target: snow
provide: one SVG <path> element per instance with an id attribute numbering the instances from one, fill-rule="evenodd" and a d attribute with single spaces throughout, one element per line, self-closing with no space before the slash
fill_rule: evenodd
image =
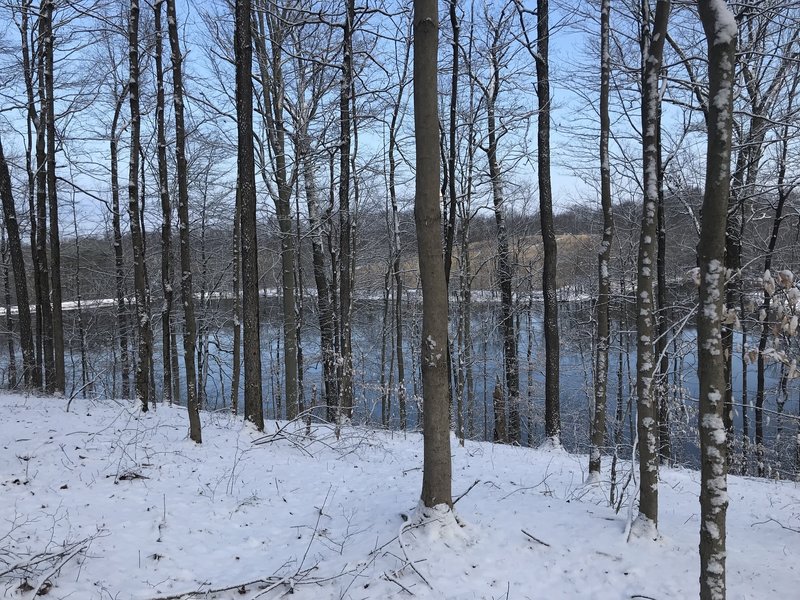
<path id="1" fill-rule="evenodd" d="M 725 0 L 710 0 L 709 3 L 710 12 L 714 15 L 715 21 L 715 38 L 712 43 L 715 45 L 730 43 L 737 35 L 738 31 L 734 15 L 729 9 Z"/>
<path id="2" fill-rule="evenodd" d="M 463 449 L 453 442 L 453 493 L 456 509 L 419 507 L 423 441 L 418 433 L 399 434 L 346 425 L 338 442 L 332 429 L 316 424 L 307 438 L 304 425 L 269 422 L 267 438 L 228 413 L 202 413 L 204 444 L 188 441 L 185 409 L 162 406 L 143 415 L 130 403 L 74 399 L 68 413 L 65 400 L 0 394 L 0 573 L 41 553 L 66 551 L 62 557 L 29 568 L 29 585 L 51 582 L 48 598 L 139 600 L 233 586 L 262 578 L 266 600 L 290 596 L 298 600 L 334 598 L 401 599 L 411 597 L 435 599 L 527 598 L 615 600 L 639 595 L 657 598 L 690 598 L 699 595 L 699 475 L 695 471 L 661 468 L 659 537 L 627 541 L 626 524 L 632 486 L 628 486 L 620 514 L 608 507 L 608 458 L 599 479 L 585 486 L 587 456 L 467 441 Z M 786 560 L 798 547 L 800 525 L 800 490 L 798 484 L 728 477 L 728 599 L 794 598 L 800 574 L 796 561 Z M 31 599 L 32 592 L 16 593 L 20 580 L 17 570 L 0 578 L 3 597 Z M 264 590 L 248 583 L 244 590 L 200 597 L 252 600 Z M 623 481 L 631 464 L 620 462 Z M 654 532 L 639 518 L 636 526 Z M 59 573 L 49 574 L 66 559 Z"/>

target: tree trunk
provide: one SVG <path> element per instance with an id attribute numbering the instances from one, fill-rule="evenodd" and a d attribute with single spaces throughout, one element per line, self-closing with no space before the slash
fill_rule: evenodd
<path id="1" fill-rule="evenodd" d="M 436 0 L 414 0 L 414 106 L 416 157 L 416 191 L 414 211 L 418 245 L 419 268 L 423 294 L 422 369 L 424 413 L 424 461 L 422 494 L 421 499 L 424 506 L 431 507 L 442 504 L 452 508 L 451 482 L 449 392 L 447 354 L 448 340 L 447 324 L 448 302 L 442 251 L 441 216 L 439 205 L 439 183 L 440 167 L 438 147 L 437 80 L 438 33 L 439 20 Z"/>
<path id="2" fill-rule="evenodd" d="M 652 30 L 649 21 L 649 10 L 643 9 L 642 32 L 642 130 L 644 203 L 637 264 L 637 374 L 636 379 L 637 401 L 637 429 L 639 458 L 640 490 L 639 513 L 634 524 L 634 533 L 643 537 L 657 536 L 658 512 L 658 408 L 655 403 L 653 380 L 655 371 L 654 340 L 657 331 L 654 310 L 653 268 L 656 261 L 658 182 L 658 142 L 659 84 L 664 42 L 671 3 L 667 0 L 658 0 Z"/>
<path id="3" fill-rule="evenodd" d="M 257 256 L 255 171 L 253 141 L 252 104 L 252 79 L 251 0 L 236 0 L 235 9 L 236 97 L 238 142 L 237 160 L 238 164 L 239 207 L 241 234 L 244 343 L 244 418 L 254 424 L 259 431 L 263 431 L 263 409 L 261 395 L 262 381 L 260 347 L 259 286 Z"/>
<path id="4" fill-rule="evenodd" d="M 274 198 L 280 234 L 281 250 L 281 276 L 283 317 L 285 390 L 287 419 L 292 420 L 297 416 L 299 404 L 298 387 L 298 348 L 295 293 L 295 242 L 293 234 L 291 202 L 292 186 L 286 163 L 286 135 L 284 117 L 285 87 L 282 69 L 283 54 L 282 45 L 285 40 L 285 32 L 280 16 L 271 14 L 263 4 L 257 14 L 257 35 L 255 39 L 256 52 L 263 85 L 264 113 L 267 124 L 267 136 L 272 149 L 273 171 L 278 195 Z M 265 43 L 268 35 L 270 40 L 270 54 Z"/>
<path id="5" fill-rule="evenodd" d="M 38 93 L 40 105 L 37 122 L 36 153 L 36 211 L 37 277 L 41 294 L 37 308 L 37 315 L 41 314 L 42 332 L 42 352 L 43 356 L 45 391 L 52 394 L 55 390 L 56 380 L 54 350 L 54 331 L 51 303 L 49 266 L 47 246 L 47 168 L 46 138 L 47 98 L 44 71 L 46 59 L 44 47 L 40 44 L 37 61 L 38 79 Z"/>
<path id="6" fill-rule="evenodd" d="M 18 384 L 16 356 L 14 341 L 14 324 L 11 312 L 11 296 L 9 266 L 9 254 L 5 231 L 5 227 L 0 233 L 0 254 L 2 258 L 4 302 L 6 314 L 6 340 L 8 355 L 8 388 L 15 389 Z"/>
<path id="7" fill-rule="evenodd" d="M 559 379 L 560 369 L 559 354 L 560 350 L 558 316 L 557 287 L 557 246 L 553 218 L 550 166 L 550 109 L 551 105 L 549 79 L 549 0 L 537 0 L 537 58 L 536 62 L 538 107 L 537 157 L 541 230 L 544 251 L 542 285 L 544 300 L 545 378 L 545 433 L 553 445 L 560 446 L 560 392 Z"/>
<path id="8" fill-rule="evenodd" d="M 60 245 L 56 169 L 56 140 L 54 102 L 54 72 L 53 47 L 54 43 L 53 26 L 53 0 L 46 0 L 42 5 L 42 11 L 40 15 L 40 34 L 44 48 L 45 102 L 44 117 L 46 124 L 47 150 L 47 186 L 49 219 L 50 265 L 54 369 L 53 392 L 58 395 L 63 395 L 65 390 L 65 354 L 62 307 L 62 293 L 60 259 Z"/>
<path id="9" fill-rule="evenodd" d="M 27 103 L 26 136 L 26 151 L 25 156 L 28 181 L 28 199 L 30 226 L 30 244 L 34 285 L 34 296 L 35 304 L 39 307 L 42 298 L 38 273 L 39 260 L 38 256 L 36 204 L 36 174 L 33 165 L 34 144 L 33 137 L 33 131 L 38 121 L 33 85 L 34 78 L 32 50 L 28 39 L 29 31 L 29 15 L 31 0 L 27 0 L 20 5 L 20 30 L 23 70 L 25 82 Z M 37 310 L 36 315 L 36 337 L 34 349 L 35 356 L 33 368 L 27 371 L 26 377 L 30 377 L 30 383 L 26 384 L 31 388 L 41 387 L 42 363 L 43 359 L 42 352 L 43 325 L 41 312 Z M 13 245 L 9 232 L 9 241 L 12 253 L 12 265 L 14 264 Z M 23 354 L 23 369 L 25 369 L 24 358 Z"/>
<path id="10" fill-rule="evenodd" d="M 117 129 L 121 108 L 128 89 L 126 84 L 116 100 L 114 115 L 112 120 L 110 136 L 110 169 L 112 204 L 111 208 L 112 214 L 113 244 L 115 259 L 115 275 L 118 331 L 120 348 L 121 388 L 121 398 L 130 398 L 130 366 L 128 333 L 129 329 L 128 316 L 125 297 L 125 277 L 120 205 L 118 170 L 118 137 Z"/>
<path id="11" fill-rule="evenodd" d="M 173 299 L 171 253 L 171 225 L 172 213 L 169 190 L 169 175 L 167 165 L 167 146 L 165 130 L 165 98 L 162 49 L 162 5 L 165 0 L 157 0 L 154 4 L 156 85 L 157 85 L 156 104 L 158 176 L 162 218 L 161 233 L 161 278 L 163 298 L 163 304 L 161 312 L 162 340 L 163 400 L 169 404 L 173 403 L 172 391 L 171 328 L 171 316 Z"/>
<path id="12" fill-rule="evenodd" d="M 352 217 L 350 204 L 351 152 L 351 95 L 353 86 L 352 45 L 353 28 L 355 17 L 355 0 L 347 0 L 342 46 L 343 55 L 340 94 L 340 133 L 339 150 L 340 154 L 339 187 L 339 224 L 340 228 L 339 259 L 338 265 L 340 290 L 339 297 L 339 334 L 340 372 L 339 405 L 346 419 L 352 418 L 353 400 L 353 373 L 351 323 L 353 283 L 351 265 L 353 255 L 352 232 Z"/>
<path id="13" fill-rule="evenodd" d="M 141 223 L 142 215 L 139 196 L 140 140 L 141 119 L 139 107 L 139 41 L 138 37 L 139 25 L 139 0 L 131 0 L 128 36 L 130 73 L 129 90 L 130 114 L 130 158 L 128 183 L 130 224 L 134 258 L 134 278 L 138 339 L 138 351 L 136 367 L 136 396 L 144 413 L 149 409 L 150 395 L 150 371 L 152 348 L 152 335 L 148 303 L 145 257 L 145 243 Z"/>
<path id="14" fill-rule="evenodd" d="M 233 245 L 232 249 L 233 259 L 232 287 L 233 299 L 233 340 L 231 392 L 231 410 L 234 415 L 238 415 L 238 410 L 241 367 L 241 303 L 240 288 L 241 266 L 240 237 L 240 218 L 239 209 L 240 203 L 238 199 L 238 185 L 234 209 Z"/>
<path id="15" fill-rule="evenodd" d="M 610 305 L 611 295 L 609 266 L 614 229 L 612 207 L 610 158 L 609 153 L 610 120 L 609 111 L 609 94 L 611 67 L 610 52 L 610 22 L 611 0 L 602 0 L 600 11 L 600 51 L 601 55 L 600 94 L 600 146 L 599 151 L 601 183 L 601 202 L 603 214 L 603 235 L 599 253 L 598 277 L 599 287 L 596 307 L 597 313 L 597 338 L 595 367 L 594 406 L 589 467 L 590 477 L 596 478 L 600 475 L 602 450 L 606 445 L 606 418 L 608 371 L 610 336 Z"/>
<path id="16" fill-rule="evenodd" d="M 702 213 L 702 226 L 698 252 L 700 271 L 700 309 L 698 313 L 698 335 L 699 421 L 701 452 L 700 596 L 702 600 L 725 600 L 725 582 L 726 512 L 728 503 L 727 488 L 726 430 L 723 417 L 726 386 L 725 365 L 721 335 L 721 325 L 725 315 L 725 236 L 730 186 L 730 167 L 733 112 L 733 93 L 737 29 L 733 14 L 728 9 L 726 4 L 710 0 L 698 0 L 699 11 L 708 42 L 709 88 L 708 142 L 705 192 Z"/>
<path id="17" fill-rule="evenodd" d="M 2 202 L 5 228 L 8 235 L 8 242 L 13 272 L 20 333 L 20 345 L 22 350 L 23 378 L 26 387 L 31 388 L 37 386 L 37 380 L 34 375 L 36 367 L 27 282 L 25 263 L 13 195 L 9 169 L 3 152 L 2 141 L 0 141 L 0 198 Z"/>
<path id="18" fill-rule="evenodd" d="M 192 281 L 189 210 L 188 169 L 186 154 L 186 141 L 182 71 L 182 56 L 179 42 L 175 0 L 167 0 L 167 18 L 169 39 L 171 52 L 175 122 L 175 145 L 178 187 L 178 206 L 182 301 L 184 312 L 183 342 L 184 350 L 184 361 L 187 395 L 187 405 L 190 427 L 190 439 L 200 444 L 202 440 L 194 356 L 196 341 L 196 324 L 194 310 L 194 299 Z"/>

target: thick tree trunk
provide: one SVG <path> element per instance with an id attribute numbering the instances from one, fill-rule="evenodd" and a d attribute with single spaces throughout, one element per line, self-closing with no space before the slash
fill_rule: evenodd
<path id="1" fill-rule="evenodd" d="M 700 309 L 698 313 L 698 335 L 699 421 L 701 456 L 700 599 L 705 600 L 725 600 L 725 583 L 726 512 L 728 503 L 727 488 L 726 429 L 723 417 L 726 386 L 725 365 L 721 335 L 721 325 L 725 315 L 725 235 L 730 187 L 730 167 L 733 112 L 733 93 L 737 29 L 733 15 L 725 3 L 709 0 L 698 0 L 699 11 L 708 42 L 709 98 L 708 140 L 705 193 L 702 212 L 702 227 L 698 251 L 700 271 Z"/>
<path id="2" fill-rule="evenodd" d="M 611 0 L 602 0 L 600 10 L 600 50 L 601 54 L 600 91 L 600 145 L 599 150 L 601 185 L 601 202 L 603 214 L 603 235 L 598 258 L 598 268 L 597 331 L 594 396 L 594 412 L 592 426 L 589 471 L 591 476 L 596 478 L 600 475 L 602 450 L 606 445 L 606 416 L 610 335 L 610 307 L 611 293 L 609 267 L 614 229 L 612 207 L 610 158 L 609 153 L 610 120 L 609 111 L 609 96 L 611 65 L 610 54 L 610 22 Z"/>
<path id="3" fill-rule="evenodd" d="M 260 432 L 264 428 L 261 392 L 262 383 L 260 344 L 259 286 L 257 257 L 255 167 L 254 160 L 252 110 L 252 79 L 251 0 L 236 0 L 235 9 L 236 98 L 238 139 L 238 184 L 239 188 L 242 266 L 244 349 L 244 418 L 253 423 Z"/>
<path id="4" fill-rule="evenodd" d="M 190 439 L 199 444 L 202 440 L 194 354 L 196 342 L 196 327 L 192 279 L 189 208 L 188 169 L 186 157 L 186 140 L 182 70 L 182 56 L 179 42 L 175 0 L 167 0 L 167 16 L 169 40 L 171 52 L 175 122 L 175 147 L 178 185 L 178 205 L 181 281 L 181 293 L 184 312 L 183 342 L 184 350 L 184 361 L 187 395 L 187 405 L 190 427 Z"/>
<path id="5" fill-rule="evenodd" d="M 436 0 L 414 0 L 414 105 L 416 156 L 416 193 L 414 210 L 417 235 L 419 264 L 423 295 L 422 353 L 424 463 L 421 501 L 427 508 L 442 504 L 452 508 L 451 483 L 449 393 L 447 356 L 448 338 L 447 326 L 448 302 L 442 251 L 439 187 L 440 167 L 438 145 L 437 80 L 438 32 L 439 20 Z"/>
<path id="6" fill-rule="evenodd" d="M 669 0 L 658 0 L 651 32 L 648 10 L 643 11 L 642 36 L 643 53 L 642 88 L 643 172 L 644 200 L 637 266 L 637 373 L 636 380 L 637 402 L 637 434 L 638 438 L 640 486 L 639 514 L 634 524 L 634 533 L 644 537 L 657 536 L 658 512 L 658 409 L 655 398 L 653 381 L 656 368 L 654 350 L 654 341 L 657 331 L 655 323 L 653 273 L 656 261 L 658 184 L 658 141 L 659 85 L 664 43 L 671 4 Z"/>
<path id="7" fill-rule="evenodd" d="M 8 242 L 13 272 L 20 333 L 20 345 L 22 350 L 23 370 L 23 380 L 26 387 L 31 388 L 37 386 L 37 379 L 34 375 L 36 369 L 34 348 L 25 263 L 13 195 L 9 169 L 3 152 L 2 141 L 0 141 L 0 198 L 2 202 L 5 228 L 8 235 Z"/>
<path id="8" fill-rule="evenodd" d="M 557 245 L 553 219 L 550 161 L 550 110 L 551 104 L 549 78 L 549 0 L 537 0 L 537 58 L 536 62 L 538 107 L 537 157 L 541 230 L 544 251 L 542 287 L 544 298 L 545 378 L 545 432 L 551 444 L 560 447 L 560 362 L 559 355 L 560 351 L 557 292 Z"/>

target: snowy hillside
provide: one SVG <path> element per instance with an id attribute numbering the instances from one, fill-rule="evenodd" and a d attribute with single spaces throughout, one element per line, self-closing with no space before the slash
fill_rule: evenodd
<path id="1" fill-rule="evenodd" d="M 315 425 L 307 438 L 305 428 L 285 427 L 279 434 L 264 437 L 226 414 L 203 414 L 203 446 L 187 441 L 184 410 L 164 407 L 144 415 L 126 404 L 74 401 L 68 414 L 65 400 L 3 395 L 0 402 L 0 594 L 8 598 L 33 598 L 37 591 L 51 598 L 122 600 L 160 598 L 279 598 L 292 591 L 298 599 L 343 598 L 562 599 L 693 598 L 698 594 L 698 473 L 663 469 L 660 499 L 661 540 L 626 542 L 627 504 L 618 514 L 608 506 L 605 486 L 584 487 L 586 457 L 481 443 L 453 444 L 454 498 L 469 490 L 456 504 L 457 523 L 452 517 L 418 527 L 415 513 L 421 482 L 422 442 L 420 434 L 397 435 L 360 428 L 345 429 L 339 442 L 329 428 Z M 800 542 L 800 488 L 796 485 L 730 477 L 728 595 L 730 599 L 797 598 L 800 572 L 796 558 Z M 229 587 L 215 596 L 203 592 Z"/>

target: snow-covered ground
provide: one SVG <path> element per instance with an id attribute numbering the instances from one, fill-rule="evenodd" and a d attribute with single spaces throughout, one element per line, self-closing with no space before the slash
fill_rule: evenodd
<path id="1" fill-rule="evenodd" d="M 681 599 L 698 597 L 698 473 L 664 469 L 660 498 L 662 539 L 626 541 L 627 506 L 617 513 L 607 505 L 607 485 L 584 486 L 586 457 L 481 443 L 453 444 L 454 497 L 470 489 L 456 504 L 457 520 L 441 518 L 419 527 L 415 512 L 421 483 L 422 437 L 345 427 L 339 442 L 328 427 L 314 426 L 310 437 L 290 426 L 254 445 L 261 435 L 227 414 L 203 413 L 203 445 L 190 443 L 183 409 L 164 407 L 144 415 L 129 404 L 75 400 L 67 413 L 65 399 L 0 396 L 0 596 L 32 598 L 38 588 L 52 598 L 119 600 L 161 598 L 230 587 L 228 591 L 193 598 L 282 598 L 291 590 L 298 599 L 350 598 L 557 599 Z M 730 599 L 787 599 L 799 597 L 800 497 L 799 485 L 730 477 L 728 581 Z"/>

